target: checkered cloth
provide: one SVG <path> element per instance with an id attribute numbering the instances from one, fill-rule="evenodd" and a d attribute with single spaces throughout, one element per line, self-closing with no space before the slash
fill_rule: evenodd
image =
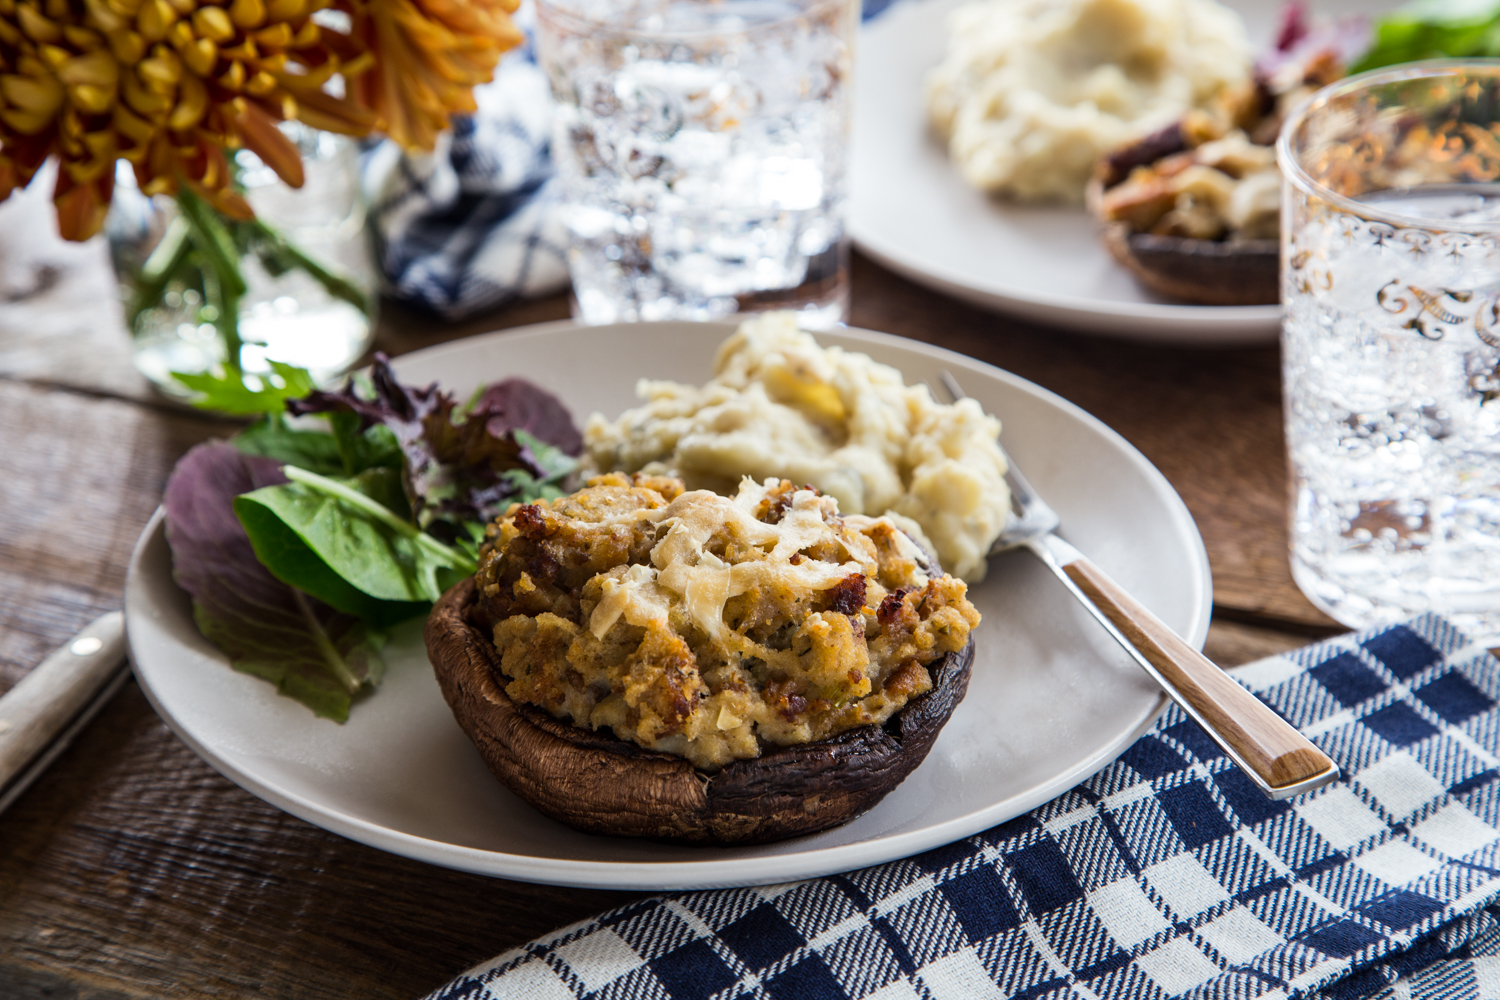
<path id="1" fill-rule="evenodd" d="M 649 1000 L 734 1000 L 971 1000 L 975 998 L 1290 998 L 1500 998 L 1500 869 L 1500 663 L 1435 616 L 1342 638 L 1245 666 L 1235 675 L 1335 759 L 1347 777 L 1296 801 L 1270 802 L 1180 710 L 1170 709 L 1152 731 L 1089 781 L 1035 811 L 965 840 L 911 858 L 856 872 L 790 884 L 655 896 L 558 931 L 473 970 L 431 995 L 429 1000 Z"/>
<path id="2" fill-rule="evenodd" d="M 388 294 L 453 321 L 519 298 L 558 292 L 569 284 L 565 255 L 569 237 L 560 219 L 549 144 L 552 106 L 550 88 L 529 40 L 535 16 L 528 2 L 515 15 L 528 34 L 527 45 L 504 56 L 492 83 L 475 88 L 476 115 L 457 118 L 431 155 L 407 155 L 389 141 L 374 146 L 363 158 L 363 185 L 371 205 L 370 221 Z M 863 15 L 867 21 L 887 8 L 893 0 L 864 0 Z"/>
<path id="3" fill-rule="evenodd" d="M 552 109 L 550 89 L 529 42 L 530 4 L 520 12 L 520 23 L 528 29 L 528 43 L 501 60 L 492 83 L 475 88 L 476 115 L 456 118 L 431 155 L 406 155 L 392 142 L 381 143 L 363 156 L 363 182 L 371 207 L 369 217 L 388 294 L 449 319 L 458 319 L 515 299 L 559 291 L 569 283 L 565 255 L 568 236 L 560 220 L 549 146 Z"/>

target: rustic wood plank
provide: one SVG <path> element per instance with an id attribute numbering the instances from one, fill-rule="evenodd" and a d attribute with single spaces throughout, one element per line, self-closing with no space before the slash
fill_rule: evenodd
<path id="1" fill-rule="evenodd" d="M 413 999 L 470 966 L 542 933 L 636 897 L 641 894 L 534 886 L 448 871 L 355 844 L 282 813 L 229 783 L 191 753 L 160 721 L 133 682 L 0 822 L 0 989 L 0 997 L 38 997 L 50 974 L 110 996 L 255 996 L 275 1000 L 342 1000 L 349 997 Z"/>
<path id="2" fill-rule="evenodd" d="M 551 296 L 511 303 L 459 322 L 448 322 L 407 305 L 383 299 L 375 338 L 375 348 L 393 356 L 468 336 L 527 325 L 569 319 L 569 294 L 559 293 Z"/>
<path id="3" fill-rule="evenodd" d="M 192 413 L 166 414 L 126 402 L 0 381 L 0 426 L 7 429 L 4 448 L 0 448 L 0 648 L 0 691 L 5 689 L 70 634 L 103 611 L 119 608 L 129 554 L 139 533 L 157 505 L 173 462 L 192 444 L 230 428 Z"/>
<path id="4" fill-rule="evenodd" d="M 83 244 L 65 242 L 57 234 L 49 183 L 35 183 L 0 203 L 0 376 L 147 401 L 153 396 L 148 382 L 134 370 L 105 244 L 101 237 Z"/>
<path id="5" fill-rule="evenodd" d="M 1314 635 L 1256 626 L 1215 617 L 1211 624 L 1203 652 L 1220 667 L 1233 667 L 1302 647 L 1341 630 L 1335 629 Z"/>

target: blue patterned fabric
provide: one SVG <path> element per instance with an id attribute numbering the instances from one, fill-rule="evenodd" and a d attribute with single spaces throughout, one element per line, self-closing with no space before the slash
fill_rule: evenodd
<path id="1" fill-rule="evenodd" d="M 363 172 L 378 257 L 389 295 L 449 319 L 458 319 L 515 299 L 559 291 L 569 283 L 565 257 L 567 234 L 558 217 L 549 146 L 552 103 L 549 85 L 528 44 L 508 54 L 499 65 L 493 82 L 475 89 L 476 115 L 457 118 L 431 155 L 409 155 L 387 140 L 365 154 Z M 529 6 L 521 23 L 529 28 Z"/>
<path id="2" fill-rule="evenodd" d="M 964 840 L 903 861 L 799 883 L 655 896 L 558 931 L 478 967 L 431 995 L 430 1000 L 529 998 L 565 1000 L 734 1000 L 969 1000 L 973 998 L 1291 998 L 1500 998 L 1500 871 L 1500 662 L 1435 616 L 1397 626 L 1339 638 L 1240 668 L 1234 675 L 1335 759 L 1346 777 L 1319 792 L 1283 803 L 1267 800 L 1181 711 L 1171 708 L 1152 731 L 1089 781 L 1033 812 Z"/>
<path id="3" fill-rule="evenodd" d="M 457 119 L 431 155 L 407 155 L 389 141 L 374 146 L 363 158 L 364 187 L 371 205 L 370 220 L 388 295 L 453 321 L 517 299 L 556 292 L 567 287 L 566 231 L 560 221 L 550 153 L 551 91 L 529 43 L 503 57 L 493 82 L 474 89 L 478 113 Z M 865 0 L 863 14 L 867 20 L 889 7 L 893 0 Z M 518 11 L 517 22 L 530 34 L 534 18 L 529 2 Z"/>

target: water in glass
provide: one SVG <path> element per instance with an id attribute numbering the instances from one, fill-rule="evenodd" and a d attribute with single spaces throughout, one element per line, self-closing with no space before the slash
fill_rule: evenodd
<path id="1" fill-rule="evenodd" d="M 857 5 L 849 0 L 636 0 L 543 0 L 538 9 L 538 52 L 558 102 L 554 148 L 570 234 L 569 260 L 579 318 L 590 323 L 667 319 L 712 319 L 751 308 L 794 308 L 809 328 L 823 328 L 843 320 L 846 307 L 845 176 L 850 75 Z"/>
<path id="2" fill-rule="evenodd" d="M 1391 221 L 1378 221 L 1316 205 L 1289 188 L 1289 216 L 1295 226 L 1286 264 L 1285 378 L 1288 438 L 1294 482 L 1292 567 L 1300 588 L 1346 625 L 1378 624 L 1428 610 L 1440 612 L 1475 638 L 1500 638 L 1500 236 L 1482 230 L 1500 220 L 1500 185 L 1445 185 L 1366 194 L 1356 199 Z"/>

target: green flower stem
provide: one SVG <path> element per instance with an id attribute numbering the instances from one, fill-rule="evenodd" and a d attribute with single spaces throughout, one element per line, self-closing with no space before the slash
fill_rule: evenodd
<path id="1" fill-rule="evenodd" d="M 307 273 L 324 287 L 330 295 L 348 302 L 367 315 L 369 311 L 369 303 L 364 293 L 352 283 L 328 270 L 288 241 L 278 231 L 259 219 L 247 223 L 259 237 L 269 245 L 269 250 Z"/>
<path id="2" fill-rule="evenodd" d="M 158 304 L 165 292 L 167 284 L 189 258 L 193 249 L 189 224 L 179 215 L 172 219 L 162 238 L 146 260 L 137 277 L 126 324 L 133 332 L 139 315 Z"/>
<path id="3" fill-rule="evenodd" d="M 214 209 L 184 185 L 179 187 L 177 198 L 182 218 L 186 220 L 193 244 L 214 278 L 211 290 L 217 315 L 214 321 L 225 347 L 225 362 L 230 371 L 238 373 L 241 369 L 240 355 L 243 343 L 238 330 L 238 302 L 248 289 L 239 265 L 239 254 L 229 231 Z"/>
<path id="4" fill-rule="evenodd" d="M 356 490 L 323 476 L 295 466 L 287 465 L 281 469 L 289 480 L 342 500 L 388 527 L 409 538 L 454 569 L 471 574 L 477 570 L 477 563 L 463 553 L 444 544 L 395 514 L 383 505 Z"/>

